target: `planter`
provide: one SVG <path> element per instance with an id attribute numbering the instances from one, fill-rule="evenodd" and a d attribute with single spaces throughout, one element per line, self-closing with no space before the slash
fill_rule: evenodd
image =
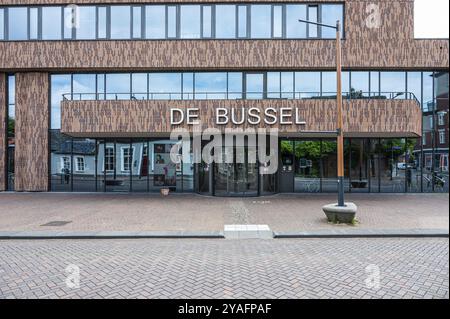
<path id="1" fill-rule="evenodd" d="M 357 206 L 353 203 L 349 202 L 344 204 L 346 206 L 340 206 L 336 203 L 323 206 L 323 210 L 329 222 L 340 223 L 352 223 L 355 217 L 357 210 Z"/>
<path id="2" fill-rule="evenodd" d="M 161 195 L 164 196 L 168 196 L 170 191 L 170 189 L 168 188 L 161 188 L 160 191 Z"/>

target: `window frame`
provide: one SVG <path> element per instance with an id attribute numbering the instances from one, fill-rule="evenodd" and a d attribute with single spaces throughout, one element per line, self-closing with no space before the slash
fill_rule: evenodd
<path id="1" fill-rule="evenodd" d="M 84 156 L 75 156 L 75 171 L 78 172 L 85 172 L 86 168 L 86 165 Z M 79 168 L 82 166 L 82 169 Z M 80 162 L 79 160 L 81 160 L 81 162 Z M 79 164 L 81 163 L 81 165 Z"/>
<path id="2" fill-rule="evenodd" d="M 121 151 L 121 172 L 128 173 L 132 173 L 134 156 L 135 150 L 135 146 L 122 146 L 120 147 Z M 125 156 L 124 151 L 126 150 L 130 150 L 131 148 L 131 153 L 127 156 L 130 160 L 129 165 L 129 169 L 127 170 L 125 166 Z"/>

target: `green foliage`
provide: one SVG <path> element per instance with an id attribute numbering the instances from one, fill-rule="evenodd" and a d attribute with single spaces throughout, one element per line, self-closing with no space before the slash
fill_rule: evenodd
<path id="1" fill-rule="evenodd" d="M 7 132 L 8 136 L 12 137 L 14 136 L 15 128 L 15 120 L 10 118 L 8 120 L 8 130 Z"/>

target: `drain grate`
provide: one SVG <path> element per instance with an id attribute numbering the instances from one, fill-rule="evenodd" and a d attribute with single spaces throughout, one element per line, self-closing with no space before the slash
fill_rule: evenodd
<path id="1" fill-rule="evenodd" d="M 52 221 L 45 224 L 39 226 L 63 226 L 72 222 L 73 221 Z"/>

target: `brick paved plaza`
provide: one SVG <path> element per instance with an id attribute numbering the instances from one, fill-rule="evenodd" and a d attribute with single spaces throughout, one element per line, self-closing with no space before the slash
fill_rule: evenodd
<path id="1" fill-rule="evenodd" d="M 449 229 L 449 194 L 347 194 L 346 200 L 355 202 L 359 207 L 357 217 L 360 223 L 356 226 L 332 225 L 327 223 L 321 207 L 336 200 L 336 194 L 300 195 L 281 195 L 253 198 L 230 198 L 208 197 L 193 194 L 179 195 L 175 194 L 165 198 L 158 195 L 138 194 L 14 193 L 0 193 L 0 231 L 184 231 L 222 231 L 225 224 L 267 224 L 272 230 L 280 232 L 351 228 L 362 229 Z M 40 226 L 53 221 L 72 221 L 64 226 Z"/>
<path id="2" fill-rule="evenodd" d="M 176 239 L 106 240 L 68 240 L 0 241 L 0 298 L 322 298 L 449 298 L 449 252 L 448 239 L 397 239 L 286 239 L 264 240 Z M 72 264 L 78 266 L 80 271 L 79 289 L 66 287 L 66 267 Z M 366 281 L 375 267 L 380 273 L 379 289 L 374 286 L 367 286 Z"/>

